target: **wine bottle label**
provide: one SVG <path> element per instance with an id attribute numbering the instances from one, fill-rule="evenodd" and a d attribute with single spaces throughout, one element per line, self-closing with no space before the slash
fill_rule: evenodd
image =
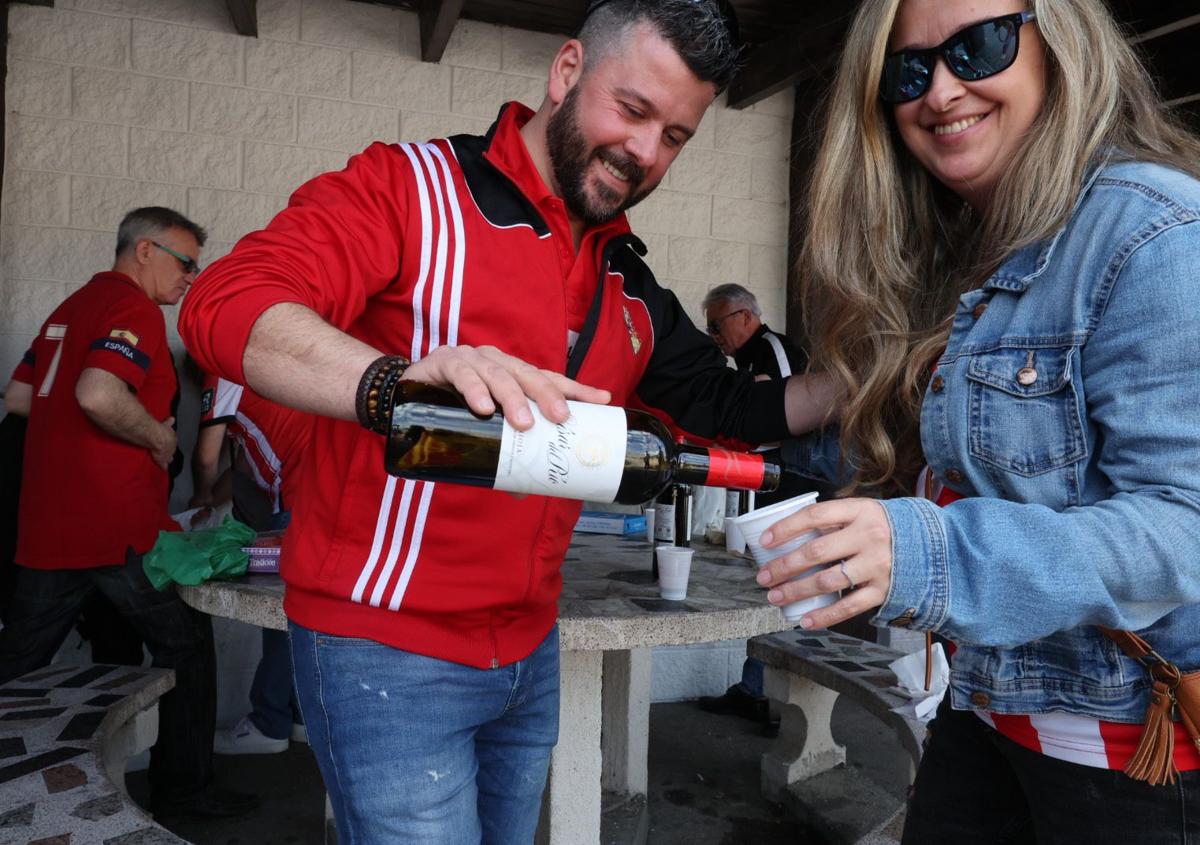
<path id="1" fill-rule="evenodd" d="M 528 431 L 518 431 L 505 422 L 502 433 L 494 489 L 510 492 L 609 502 L 614 500 L 621 482 L 626 450 L 626 415 L 622 408 L 567 401 L 571 416 L 564 423 L 556 424 L 545 419 L 534 403 L 529 404 L 535 422 Z"/>
<path id="2" fill-rule="evenodd" d="M 708 449 L 710 465 L 705 485 L 743 489 L 756 489 L 762 486 L 764 475 L 764 462 L 760 455 L 714 448 Z"/>
<path id="3" fill-rule="evenodd" d="M 660 542 L 667 543 L 673 543 L 675 538 L 675 504 L 664 504 L 660 502 L 655 505 L 655 539 Z"/>

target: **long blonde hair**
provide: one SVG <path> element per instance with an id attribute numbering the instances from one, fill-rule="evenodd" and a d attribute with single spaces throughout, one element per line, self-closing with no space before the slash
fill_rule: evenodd
<path id="1" fill-rule="evenodd" d="M 908 153 L 877 93 L 890 31 L 902 0 L 864 0 L 851 26 L 830 97 L 801 224 L 804 239 L 798 270 L 806 333 L 812 342 L 814 367 L 830 374 L 837 386 L 842 454 L 852 458 L 856 473 L 845 493 L 864 486 L 909 493 L 922 457 L 919 432 L 920 399 L 933 362 L 945 344 L 957 296 L 983 281 L 1013 251 L 1050 236 L 1067 222 L 1088 166 L 1104 154 L 1159 162 L 1200 176 L 1200 142 L 1167 114 L 1142 65 L 1100 0 L 1029 0 L 1046 50 L 1046 100 L 1024 143 L 996 187 L 986 214 L 976 217 Z"/>

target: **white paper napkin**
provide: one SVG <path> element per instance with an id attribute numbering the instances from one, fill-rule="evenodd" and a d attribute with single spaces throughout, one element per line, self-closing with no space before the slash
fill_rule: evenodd
<path id="1" fill-rule="evenodd" d="M 932 719 L 949 685 L 949 665 L 941 644 L 934 643 L 931 656 L 933 668 L 930 688 L 927 692 L 924 687 L 925 682 L 926 652 L 924 648 L 893 661 L 888 666 L 896 675 L 899 688 L 911 698 L 913 702 L 892 709 L 896 712 L 915 718 L 924 723 Z"/>

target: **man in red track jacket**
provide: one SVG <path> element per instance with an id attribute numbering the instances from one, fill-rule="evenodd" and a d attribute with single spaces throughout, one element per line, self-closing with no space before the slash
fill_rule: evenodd
<path id="1" fill-rule="evenodd" d="M 656 187 L 735 68 L 736 36 L 726 4 L 717 0 L 602 1 L 594 3 L 580 36 L 563 44 L 550 70 L 546 97 L 537 112 L 510 102 L 486 137 L 458 136 L 422 144 L 374 144 L 338 171 L 307 182 L 265 230 L 250 235 L 199 279 L 180 316 L 180 334 L 202 366 L 280 403 L 312 412 L 311 444 L 295 467 L 297 493 L 282 560 L 297 690 L 342 836 L 347 841 L 530 842 L 559 718 L 556 609 L 562 561 L 580 508 L 579 502 L 396 479 L 383 473 L 384 440 L 355 393 L 408 360 L 407 378 L 454 387 L 481 414 L 499 407 L 519 430 L 531 425 L 528 396 L 552 422 L 566 420 L 564 398 L 650 408 L 690 433 L 751 443 L 777 440 L 818 423 L 805 380 L 760 383 L 729 368 L 711 341 L 689 321 L 673 294 L 658 287 L 622 212 Z"/>

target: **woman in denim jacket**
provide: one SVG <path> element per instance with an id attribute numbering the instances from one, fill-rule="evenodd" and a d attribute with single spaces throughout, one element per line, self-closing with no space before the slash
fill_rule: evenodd
<path id="1" fill-rule="evenodd" d="M 810 188 L 800 275 L 815 367 L 831 375 L 840 396 L 825 432 L 788 444 L 786 456 L 793 469 L 903 496 L 889 499 L 851 498 L 819 504 L 773 526 L 771 546 L 814 528 L 828 532 L 759 574 L 773 604 L 852 587 L 837 603 L 807 615 L 803 626 L 822 628 L 875 607 L 874 623 L 938 632 L 956 644 L 951 681 L 915 784 L 904 842 L 1200 842 L 1200 754 L 1181 730 L 1174 758 L 1180 773 L 1170 785 L 1152 786 L 1124 774 L 1146 712 L 1150 678 L 1095 626 L 1135 630 L 1184 671 L 1200 668 L 1200 259 L 1200 142 L 1173 122 L 1100 0 L 866 0 L 854 21 L 840 65 Z M 792 582 L 811 566 L 845 562 Z"/>

